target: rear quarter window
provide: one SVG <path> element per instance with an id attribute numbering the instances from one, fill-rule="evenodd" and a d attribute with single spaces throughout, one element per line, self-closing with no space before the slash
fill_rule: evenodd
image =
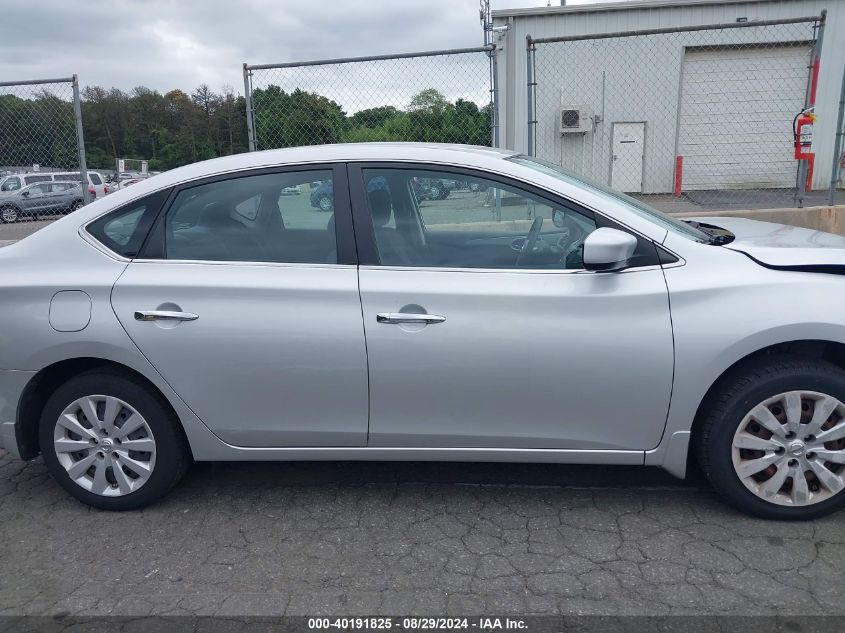
<path id="1" fill-rule="evenodd" d="M 132 258 L 136 257 L 152 225 L 168 195 L 170 190 L 164 190 L 133 201 L 105 215 L 87 225 L 86 230 L 91 236 L 110 250 L 123 257 Z"/>

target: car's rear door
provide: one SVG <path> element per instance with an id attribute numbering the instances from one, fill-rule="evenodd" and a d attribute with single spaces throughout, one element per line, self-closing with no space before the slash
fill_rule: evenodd
<path id="1" fill-rule="evenodd" d="M 141 257 L 131 262 L 113 290 L 114 311 L 134 342 L 178 394 L 220 438 L 233 445 L 259 447 L 358 446 L 366 445 L 368 407 L 366 358 L 345 165 L 322 165 L 305 168 L 277 169 L 231 175 L 181 187 L 172 195 L 166 211 L 159 217 Z M 310 208 L 308 182 L 334 180 L 335 206 L 333 217 Z M 282 195 L 283 188 L 300 185 L 299 194 Z"/>
<path id="2" fill-rule="evenodd" d="M 600 450 L 647 449 L 657 446 L 665 425 L 672 383 L 673 347 L 667 290 L 655 245 L 642 237 L 631 268 L 619 273 L 593 273 L 582 269 L 580 243 L 596 226 L 608 226 L 608 219 L 514 182 L 438 166 L 376 165 L 349 167 L 361 264 L 359 276 L 370 371 L 370 445 L 410 447 L 543 448 Z M 469 185 L 441 200 L 419 200 L 412 194 L 414 178 L 469 181 Z M 534 248 L 521 253 L 532 227 L 539 227 Z M 387 187 L 369 186 L 377 178 Z"/>

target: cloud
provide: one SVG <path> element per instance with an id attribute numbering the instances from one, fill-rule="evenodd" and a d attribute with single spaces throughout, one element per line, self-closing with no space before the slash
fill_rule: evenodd
<path id="1" fill-rule="evenodd" d="M 7 80 L 79 75 L 82 85 L 116 86 L 125 90 L 141 85 L 162 91 L 178 88 L 188 91 L 204 82 L 216 89 L 226 83 L 242 91 L 242 64 L 281 62 L 479 45 L 482 41 L 477 0 L 371 0 L 352 2 L 317 0 L 210 0 L 199 1 L 147 0 L 40 0 L 37 9 L 26 3 L 10 3 L 1 14 L 3 36 L 0 40 L 0 77 Z"/>

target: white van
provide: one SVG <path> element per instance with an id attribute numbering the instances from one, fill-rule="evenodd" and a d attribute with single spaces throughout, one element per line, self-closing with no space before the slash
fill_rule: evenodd
<path id="1" fill-rule="evenodd" d="M 14 191 L 33 183 L 53 181 L 66 182 L 78 182 L 82 179 L 80 172 L 36 172 L 12 174 L 0 178 L 0 191 Z M 109 193 L 109 189 L 102 175 L 95 171 L 88 171 L 88 190 L 93 198 L 101 197 Z"/>
<path id="2" fill-rule="evenodd" d="M 109 188 L 101 174 L 95 171 L 87 171 L 88 181 L 88 188 L 93 198 L 102 197 L 109 193 Z M 50 174 L 54 181 L 68 181 L 79 182 L 81 179 L 80 172 L 55 172 Z"/>

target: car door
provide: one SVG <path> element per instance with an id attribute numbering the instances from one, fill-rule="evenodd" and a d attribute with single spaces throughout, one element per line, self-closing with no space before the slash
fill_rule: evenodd
<path id="1" fill-rule="evenodd" d="M 369 362 L 370 446 L 597 449 L 650 449 L 658 444 L 665 424 L 672 382 L 673 348 L 667 290 L 655 245 L 641 236 L 631 268 L 614 274 L 584 271 L 581 259 L 583 239 L 598 226 L 615 226 L 610 220 L 522 184 L 474 172 L 427 166 L 373 164 L 349 167 L 361 264 L 359 277 Z M 442 199 L 418 199 L 413 184 L 426 179 L 454 180 L 462 185 Z M 374 180 L 387 186 L 372 187 Z"/>
<path id="2" fill-rule="evenodd" d="M 65 182 L 55 182 L 51 184 L 52 196 L 52 201 L 53 211 L 57 213 L 62 213 L 68 211 L 72 203 L 72 195 L 69 191 L 74 187 L 73 183 Z"/>
<path id="3" fill-rule="evenodd" d="M 21 195 L 21 199 L 24 212 L 29 215 L 35 216 L 49 207 L 50 183 L 43 182 L 32 185 L 23 191 Z"/>
<path id="4" fill-rule="evenodd" d="M 262 170 L 188 184 L 175 190 L 165 212 L 159 216 L 143 253 L 130 264 L 115 286 L 112 300 L 116 315 L 137 346 L 170 385 L 217 436 L 232 445 L 258 447 L 361 446 L 366 444 L 368 405 L 366 355 L 357 279 L 347 183 L 344 166 L 323 165 L 306 168 Z M 307 182 L 332 179 L 336 195 L 334 215 L 316 213 L 310 206 Z M 281 190 L 300 185 L 298 194 L 283 195 Z"/>
<path id="5" fill-rule="evenodd" d="M 44 184 L 47 190 L 43 199 L 43 203 L 40 209 L 41 214 L 52 214 L 62 212 L 64 204 L 64 193 L 67 188 L 68 183 L 56 182 Z"/>

